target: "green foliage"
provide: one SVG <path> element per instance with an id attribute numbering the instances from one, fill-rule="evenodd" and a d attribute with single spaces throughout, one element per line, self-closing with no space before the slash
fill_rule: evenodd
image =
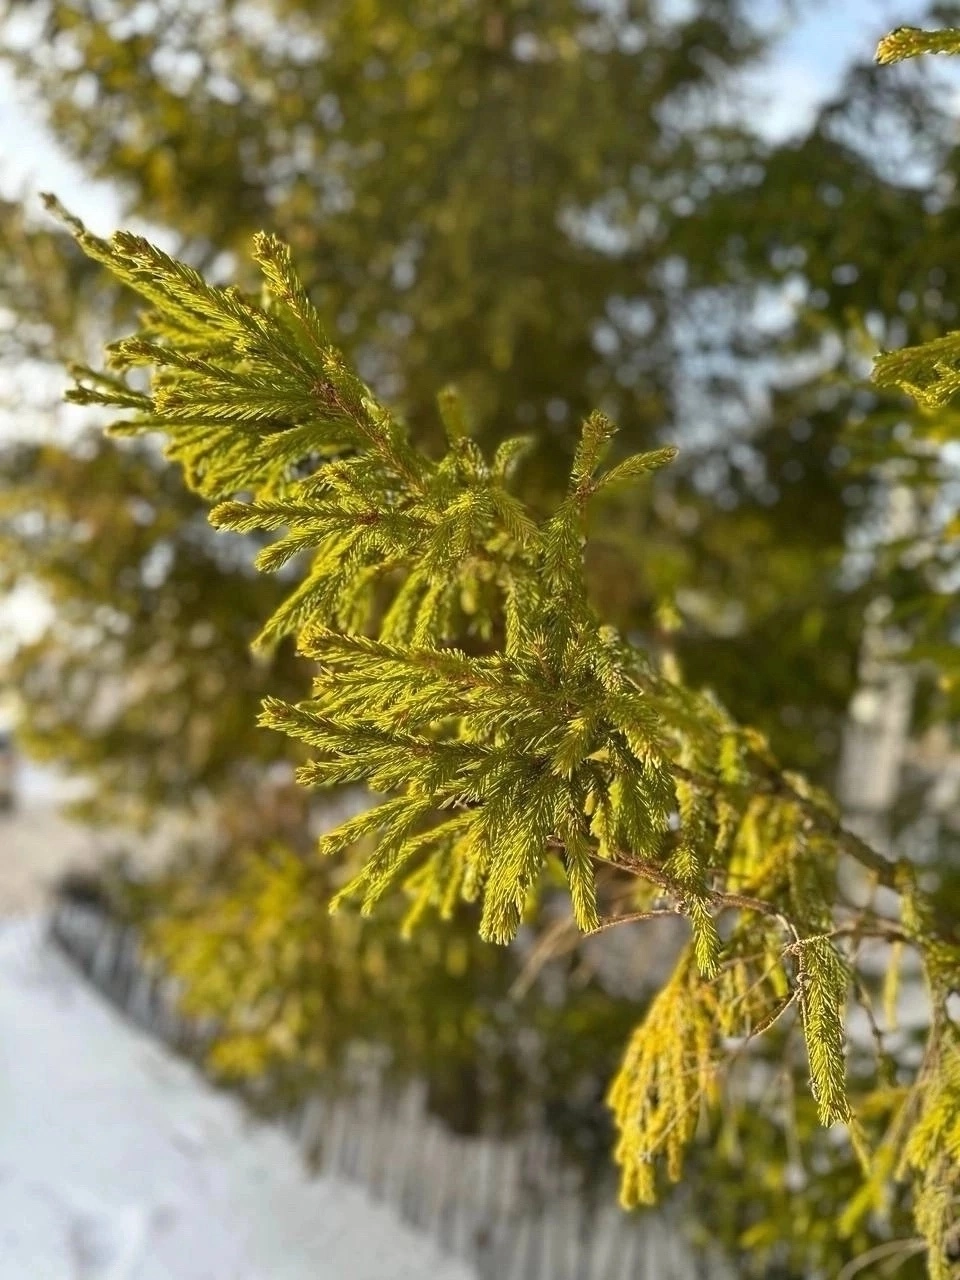
<path id="1" fill-rule="evenodd" d="M 762 50 L 759 25 L 740 0 L 698 0 L 689 13 L 666 20 L 653 0 L 634 0 L 627 15 L 558 0 L 547 13 L 515 0 L 487 9 L 382 0 L 257 0 L 253 21 L 225 0 L 165 20 L 159 12 L 132 11 L 126 0 L 44 0 L 33 6 L 5 0 L 40 29 L 28 58 L 10 42 L 1 54 L 16 67 L 61 145 L 88 171 L 116 179 L 129 213 L 165 225 L 209 261 L 213 245 L 244 255 L 254 229 L 269 224 L 293 244 L 313 295 L 341 344 L 367 348 L 379 385 L 392 384 L 416 433 L 434 430 L 435 389 L 450 379 L 466 385 L 485 445 L 495 424 L 515 430 L 560 397 L 567 421 L 539 458 L 554 485 L 568 467 L 574 425 L 596 402 L 649 436 L 673 400 L 667 282 L 658 277 L 662 258 L 694 245 L 714 188 L 752 189 L 742 158 L 752 147 L 745 129 L 677 111 L 691 101 L 709 104 L 731 88 L 730 76 Z M 654 332 L 635 332 L 610 302 L 625 294 L 650 302 Z M 573 230 L 599 213 L 611 219 L 624 252 Z M 704 152 L 718 168 L 691 210 L 678 197 L 694 189 Z M 606 323 L 618 332 L 618 351 L 601 350 L 592 334 Z M 78 110 L 78 100 L 93 90 L 96 105 Z M 207 71 L 196 76 L 186 69 L 196 56 Z"/>
<path id="2" fill-rule="evenodd" d="M 670 982 L 660 992 L 628 1045 L 619 1074 L 610 1091 L 609 1099 L 620 1133 L 615 1157 L 624 1169 L 620 1200 L 628 1208 L 656 1201 L 655 1162 L 664 1159 L 667 1176 L 674 1182 L 682 1176 L 684 1154 L 696 1130 L 703 1100 L 716 1094 L 715 1081 L 719 1054 L 714 1038 L 713 992 L 699 981 L 689 954 L 680 961 Z"/>
<path id="3" fill-rule="evenodd" d="M 906 427 L 900 397 L 861 386 L 866 349 L 919 344 L 944 332 L 957 291 L 956 197 L 932 182 L 900 183 L 913 151 L 954 175 L 953 129 L 919 76 L 857 71 L 804 137 L 773 149 L 710 114 L 710 81 L 758 50 L 742 6 L 705 0 L 670 24 L 644 3 L 629 6 L 642 45 L 621 41 L 613 7 L 450 6 L 256 0 L 270 40 L 233 4 L 136 14 L 126 0 L 42 0 L 45 35 L 17 60 L 20 75 L 83 170 L 117 180 L 126 211 L 173 231 L 194 267 L 230 249 L 239 281 L 257 289 L 245 255 L 251 231 L 266 223 L 291 243 L 327 331 L 377 394 L 403 412 L 413 442 L 454 454 L 448 498 L 431 487 L 423 517 L 439 568 L 425 574 L 406 487 L 362 441 L 325 455 L 347 424 L 322 424 L 287 368 L 275 418 L 240 419 L 230 341 L 210 344 L 216 387 L 174 365 L 155 369 L 147 404 L 143 374 L 83 384 L 146 427 L 162 380 L 202 409 L 192 443 L 174 411 L 157 420 L 205 486 L 210 447 L 237 534 L 217 543 L 148 443 L 129 465 L 126 440 L 82 455 L 49 449 L 4 468 L 15 512 L 5 529 L 3 564 L 51 589 L 59 621 L 18 663 L 35 745 L 96 776 L 106 800 L 155 806 L 214 795 L 223 844 L 276 818 L 253 785 L 265 762 L 317 756 L 318 776 L 401 777 L 403 732 L 447 750 L 472 722 L 481 744 L 539 761 L 570 790 L 599 750 L 600 798 L 587 827 L 551 831 L 539 881 L 547 891 L 566 873 L 581 921 L 590 918 L 598 851 L 616 805 L 631 866 L 600 866 L 596 912 L 672 910 L 693 923 L 714 1064 L 698 1140 L 681 1125 L 693 1197 L 748 1273 L 830 1274 L 876 1245 L 910 1244 L 909 1190 L 892 1182 L 916 1106 L 871 1163 L 878 1196 L 841 1236 L 835 1216 L 867 1184 L 855 1155 L 819 1124 L 807 1078 L 835 1106 L 841 1067 L 849 1104 L 874 1144 L 907 1092 L 877 1085 L 882 1071 L 907 1079 L 919 1035 L 877 1059 L 835 1046 L 843 1000 L 863 1014 L 859 942 L 877 923 L 837 903 L 838 835 L 821 796 L 813 827 L 760 740 L 726 727 L 698 755 L 693 728 L 714 710 L 683 692 L 707 680 L 741 721 L 762 724 L 782 758 L 825 779 L 852 686 L 865 604 L 880 591 L 912 609 L 911 632 L 956 682 L 955 612 L 931 565 L 912 568 L 893 547 L 861 586 L 839 570 L 849 539 L 869 532 L 892 458 L 923 489 L 938 466 L 916 448 L 959 434 L 948 405 Z M 235 1068 L 295 1061 L 338 1041 L 317 997 L 343 985 L 340 1025 L 355 1029 L 371 988 L 350 985 L 347 962 L 311 966 L 310 932 L 334 927 L 351 957 L 408 927 L 411 941 L 388 952 L 389 983 L 411 991 L 408 1003 L 387 1004 L 382 1026 L 418 1026 L 421 1071 L 449 1025 L 460 1028 L 454 1063 L 480 1052 L 469 1032 L 475 977 L 491 965 L 488 994 L 508 985 L 513 950 L 481 947 L 475 937 L 485 883 L 466 880 L 452 817 L 473 825 L 495 797 L 431 811 L 404 833 L 417 796 L 402 783 L 372 817 L 395 849 L 378 867 L 376 834 L 336 840 L 306 878 L 278 851 L 268 873 L 242 875 L 244 842 L 208 882 L 180 873 L 197 894 L 166 954 L 239 1041 Z M 592 708 L 598 681 L 582 680 L 562 718 L 486 669 L 496 655 L 529 656 L 524 620 L 541 581 L 577 600 L 580 554 L 596 618 L 615 623 L 655 674 L 678 682 L 662 726 L 680 829 L 661 831 L 621 782 L 639 758 Z M 254 730 L 254 705 L 266 691 L 299 712 L 315 658 L 291 664 L 284 628 L 309 644 L 312 602 L 284 603 L 329 549 L 313 587 L 327 614 L 318 638 L 365 636 L 410 660 L 436 644 L 479 662 L 508 722 L 501 732 L 482 723 L 483 698 L 453 687 L 444 719 L 397 725 L 408 686 L 368 662 L 387 745 L 360 741 L 364 688 L 351 703 L 335 699 L 362 653 L 337 650 L 318 694 L 323 746 Z M 3 212 L 9 270 L 0 289 L 19 322 L 0 334 L 5 349 L 93 351 L 129 305 L 56 236 Z M 623 1009 L 597 991 L 568 998 L 551 1031 L 558 1058 L 579 1029 L 578 1051 L 601 1073 L 594 1046 L 624 1037 Z M 609 444 L 607 482 L 582 511 L 567 482 L 581 419 L 598 403 L 623 429 Z M 892 943 L 948 974 L 955 959 L 929 940 L 947 935 L 957 899 L 938 870 L 938 915 Z M 252 438 L 278 488 L 234 505 L 226 455 Z M 335 551 L 373 507 L 397 564 L 376 553 L 338 578 Z M 685 445 L 679 461 L 643 488 L 611 482 L 626 454 L 655 449 L 665 437 Z M 493 483 L 470 497 L 473 544 L 446 557 L 469 464 L 471 434 Z M 314 1041 L 269 1030 L 282 997 L 318 1005 Z M 785 284 L 805 299 L 770 333 L 754 324 L 756 298 Z M 742 404 L 748 362 L 791 370 L 765 403 Z M 263 414 L 277 385 L 270 346 L 243 330 L 269 384 L 244 388 Z M 434 1023 L 423 1009 L 442 983 L 431 946 L 461 956 Z M 155 546 L 174 552 L 175 571 L 158 588 L 139 572 Z M 245 1028 L 219 968 L 241 979 L 260 1020 Z M 549 564 L 544 550 L 525 594 L 529 548 L 554 516 Z M 279 571 L 253 578 L 236 561 L 280 532 L 261 562 Z M 306 847 L 305 792 L 284 823 L 290 845 Z M 121 679 L 131 699 L 104 725 L 102 691 Z M 195 356 L 182 323 L 178 340 L 142 330 L 139 340 Z M 116 498 L 130 488 L 158 514 L 145 526 Z M 374 487 L 358 492 L 343 464 L 364 454 Z M 287 478 L 319 473 L 324 484 L 288 503 Z M 722 423 L 717 444 L 688 446 L 685 428 Z M 259 949 L 245 944 L 243 900 L 260 920 Z M 293 877 L 313 910 L 261 880 Z M 350 905 L 383 895 L 362 933 Z M 955 717 L 958 699 L 943 685 L 932 714 Z M 579 219 L 614 231 L 608 243 L 569 228 Z M 332 921 L 325 904 L 351 877 L 357 882 Z M 696 331 L 696 362 L 673 341 L 682 326 Z M 465 387 L 470 413 L 452 396 L 434 394 L 449 379 Z M 221 920 L 219 890 L 236 873 L 236 896 Z M 543 927 L 534 889 L 522 902 L 528 924 Z M 672 626 L 654 607 L 680 589 Z M 244 644 L 272 616 L 257 659 Z M 852 479 L 837 443 L 854 451 L 862 473 Z M 204 73 L 172 75 L 198 52 Z M 506 875 L 500 911 L 518 910 Z M 797 1188 L 783 1224 L 783 1184 Z M 18 513 L 44 512 L 40 532 Z M 737 1062 L 754 1074 L 738 1093 Z"/>
<path id="4" fill-rule="evenodd" d="M 519 0 L 478 7 L 362 0 L 253 0 L 251 9 L 216 0 L 170 17 L 120 0 L 6 0 L 6 8 L 38 31 L 27 47 L 0 43 L 24 93 L 84 174 L 109 179 L 125 215 L 163 228 L 186 261 L 230 271 L 218 249 L 236 256 L 237 279 L 255 288 L 246 250 L 253 231 L 267 224 L 290 243 L 331 337 L 380 396 L 403 413 L 418 444 L 437 438 L 436 390 L 449 380 L 464 388 L 485 457 L 506 434 L 535 430 L 535 446 L 520 478 L 524 497 L 546 511 L 565 484 L 579 423 L 596 404 L 620 424 L 615 460 L 673 439 L 685 449 L 653 495 L 631 488 L 599 497 L 587 560 L 591 593 L 601 615 L 625 632 L 648 627 L 658 599 L 680 588 L 685 623 L 676 640 L 692 682 L 707 681 L 742 718 L 763 727 L 784 760 L 828 778 L 852 686 L 866 592 L 836 572 L 849 536 L 869 513 L 878 485 L 872 475 L 852 482 L 839 439 L 850 412 L 863 412 L 861 318 L 869 313 L 895 345 L 937 328 L 956 288 L 953 247 L 933 253 L 955 222 L 926 185 L 902 186 L 899 166 L 884 161 L 888 136 L 916 138 L 946 161 L 952 127 L 925 86 L 860 68 L 803 137 L 773 147 L 748 126 L 759 118 L 737 73 L 764 55 L 767 14 L 740 0 L 695 0 L 667 18 L 654 0 L 600 7 L 564 0 L 542 9 Z M 83 270 L 57 237 L 40 229 L 7 243 L 12 270 L 0 289 L 19 317 L 49 296 L 71 300 L 69 333 L 51 307 L 57 349 L 88 349 L 124 306 L 100 274 Z M 784 288 L 800 301 L 771 328 L 755 324 L 757 300 Z M 916 272 L 915 305 L 903 291 L 900 262 Z M 731 124 L 730 104 L 742 106 L 745 125 Z"/>
<path id="5" fill-rule="evenodd" d="M 844 1054 L 844 1017 L 848 976 L 846 969 L 832 943 L 827 938 L 813 938 L 802 942 L 799 949 L 800 1008 L 802 1012 L 804 1033 L 811 1069 L 811 1084 L 822 1124 L 850 1121 L 851 1115 L 845 1087 Z"/>
<path id="6" fill-rule="evenodd" d="M 850 413 L 873 412 L 859 384 L 864 314 L 881 326 L 889 346 L 939 330 L 956 288 L 951 215 L 927 184 L 905 187 L 868 128 L 879 120 L 924 147 L 948 168 L 951 127 L 924 84 L 860 69 L 802 139 L 773 147 L 710 106 L 742 100 L 736 71 L 764 53 L 752 7 L 737 0 L 698 0 L 667 21 L 652 0 L 613 10 L 563 2 L 546 10 L 509 0 L 488 21 L 483 10 L 331 0 L 253 0 L 254 23 L 233 5 L 214 0 L 171 21 L 121 0 L 7 0 L 7 9 L 38 25 L 30 48 L 0 47 L 23 91 L 85 174 L 109 179 L 125 213 L 164 229 L 186 261 L 231 270 L 216 250 L 234 253 L 239 280 L 254 288 L 245 248 L 254 229 L 267 224 L 291 243 L 331 337 L 381 396 L 403 413 L 418 443 L 437 436 L 436 388 L 454 379 L 469 397 L 478 443 L 491 454 L 504 433 L 538 429 L 517 489 L 543 512 L 565 483 L 580 419 L 597 403 L 620 425 L 616 457 L 676 440 L 683 458 L 657 486 L 598 495 L 586 568 L 598 612 L 626 633 L 648 627 L 658 599 L 680 589 L 684 624 L 675 640 L 692 682 L 708 682 L 743 720 L 760 725 L 788 763 L 829 778 L 851 689 L 867 590 L 836 570 L 882 486 L 871 474 L 852 482 L 840 439 Z M 11 229 L 4 242 L 11 267 L 0 289 L 19 322 L 0 342 L 40 331 L 45 354 L 96 349 L 126 309 L 115 290 L 46 228 Z M 783 287 L 807 298 L 769 332 L 754 324 L 756 299 Z M 903 291 L 901 262 L 917 276 L 914 305 Z M 770 391 L 745 403 L 745 385 Z"/>
<path id="7" fill-rule="evenodd" d="M 926 409 L 935 410 L 945 406 L 960 387 L 960 375 L 955 366 L 960 357 L 960 335 L 951 334 L 921 345 L 881 355 L 875 362 L 874 378 L 878 385 L 897 388 L 915 399 Z"/>
<path id="8" fill-rule="evenodd" d="M 947 29 L 932 31 L 906 26 L 900 26 L 881 40 L 878 46 L 876 56 L 877 62 L 881 64 L 891 64 L 927 53 L 960 53 L 960 29 Z"/>
<path id="9" fill-rule="evenodd" d="M 28 709 L 18 730 L 22 745 L 34 755 L 83 776 L 91 786 L 73 811 L 96 821 L 147 826 L 172 809 L 196 817 L 218 795 L 227 821 L 249 829 L 256 811 L 268 813 L 269 767 L 290 756 L 284 745 L 255 730 L 257 705 L 269 691 L 296 698 L 308 685 L 289 645 L 278 648 L 269 661 L 251 657 L 248 644 L 283 594 L 282 584 L 252 572 L 242 560 L 214 543 L 201 503 L 170 468 L 160 471 L 153 451 L 142 442 L 121 450 L 103 437 L 86 434 L 74 450 L 48 443 L 11 446 L 4 451 L 0 487 L 0 588 L 7 590 L 21 583 L 39 585 L 52 612 L 32 639 L 20 646 L 4 672 Z M 280 825 L 288 832 L 303 822 L 303 800 L 297 799 L 295 820 Z"/>
<path id="10" fill-rule="evenodd" d="M 947 1260 L 956 1254 L 958 1243 L 956 1200 L 960 1190 L 960 1040 L 954 1027 L 944 1031 L 942 1041 L 936 1044 L 917 1086 L 916 1113 L 909 1136 L 904 1144 L 898 1171 L 900 1175 L 913 1174 L 917 1180 L 917 1225 L 929 1244 L 931 1280 L 949 1280 L 955 1270 Z"/>
<path id="11" fill-rule="evenodd" d="M 627 686 L 616 638 L 600 629 L 586 602 L 580 555 L 583 508 L 605 477 L 593 477 L 612 428 L 595 414 L 586 425 L 568 494 L 557 513 L 539 528 L 468 441 L 457 441 L 441 463 L 429 463 L 326 343 L 281 247 L 264 236 L 255 247 L 274 292 L 268 312 L 230 290 L 213 290 L 136 237 L 118 236 L 109 246 L 76 227 L 80 243 L 161 308 L 169 295 L 172 310 L 146 316 L 147 331 L 168 345 L 138 337 L 112 346 L 116 366 L 154 362 L 160 367 L 154 399 L 143 398 L 123 431 L 167 427 L 171 453 L 202 492 L 216 497 L 244 487 L 252 500 L 215 507 L 213 521 L 237 529 L 293 527 L 261 555 L 261 566 L 276 568 L 292 555 L 312 550 L 311 568 L 261 633 L 267 641 L 295 631 L 323 673 L 307 706 L 268 705 L 266 719 L 324 752 L 301 775 L 312 784 L 366 780 L 378 791 L 405 787 L 409 795 L 391 802 L 377 859 L 351 888 L 362 888 L 369 908 L 409 859 L 445 849 L 467 892 L 484 883 L 483 935 L 504 942 L 514 935 L 554 833 L 560 833 L 582 927 L 598 923 L 586 851 L 588 813 L 604 854 L 629 837 L 640 854 L 651 850 L 665 830 L 671 796 L 657 714 L 680 697 L 671 684 L 640 668 Z M 436 641 L 450 640 L 462 600 L 482 575 L 503 602 L 507 638 L 503 656 L 485 660 L 449 651 L 435 657 Z M 362 629 L 370 620 L 374 580 L 389 571 L 405 575 L 383 620 L 381 642 L 330 634 L 324 628 L 347 619 Z M 74 400 L 131 407 L 129 393 L 84 370 Z M 575 744 L 568 723 L 579 694 L 593 697 L 590 732 Z M 418 830 L 432 808 L 465 805 L 474 809 L 427 832 Z M 410 761 L 433 756 L 425 788 L 410 776 Z M 541 685 L 533 715 L 518 720 L 517 694 L 534 694 Z M 294 472 L 305 456 L 335 458 L 301 479 Z M 640 474 L 672 456 L 662 451 L 643 459 Z M 445 743 L 436 726 L 456 724 L 456 741 Z M 711 927 L 702 909 L 695 917 L 701 936 Z M 223 430 L 221 422 L 243 424 L 239 433 Z M 220 322 L 231 332 L 228 345 L 220 337 Z"/>
<path id="12" fill-rule="evenodd" d="M 584 422 L 565 495 L 541 518 L 510 492 L 506 462 L 517 441 L 490 464 L 466 433 L 466 415 L 448 390 L 440 403 L 449 447 L 439 459 L 429 457 L 328 343 L 283 245 L 264 235 L 254 245 L 266 286 L 262 304 L 232 288 L 217 288 L 138 237 L 122 233 L 104 242 L 69 220 L 81 246 L 151 303 L 138 334 L 109 348 L 114 368 L 150 370 L 148 393 L 83 368 L 73 399 L 129 411 L 119 430 L 136 433 L 162 430 L 193 487 L 218 501 L 212 520 L 237 531 L 287 531 L 258 557 L 268 571 L 303 557 L 302 577 L 261 633 L 264 644 L 291 633 L 317 670 L 312 696 L 298 703 L 268 699 L 263 722 L 303 741 L 312 753 L 299 778 L 310 787 L 362 782 L 384 800 L 321 838 L 318 853 L 362 857 L 334 904 L 359 897 L 366 913 L 402 878 L 409 898 L 408 929 L 431 907 L 449 917 L 457 900 L 481 898 L 480 937 L 506 943 L 535 904 L 549 859 L 562 860 L 578 925 L 587 933 L 604 923 L 595 870 L 606 863 L 655 888 L 690 926 L 691 943 L 634 1036 L 609 1097 L 619 1129 L 624 1203 L 652 1200 L 657 1162 L 676 1180 L 695 1134 L 700 1103 L 717 1101 L 735 1051 L 728 1041 L 761 1038 L 796 1005 L 821 1124 L 845 1122 L 868 1171 L 872 1158 L 853 1114 L 846 1080 L 844 1017 L 855 959 L 837 949 L 840 938 L 907 938 L 925 962 L 937 1011 L 956 960 L 908 876 L 841 828 L 831 799 L 800 777 L 780 770 L 761 734 L 738 727 L 714 697 L 687 687 L 669 654 L 660 662 L 602 624 L 587 596 L 583 564 L 588 503 L 606 484 L 643 476 L 673 456 L 665 449 L 600 472 L 614 429 L 599 413 Z M 935 1252 L 949 1237 L 949 1097 L 923 1086 L 927 1104 L 903 1133 L 899 1167 L 918 1175 L 917 1221 Z M 904 898 L 903 924 L 865 912 L 840 921 L 837 868 L 844 855 Z M 462 636 L 480 646 L 473 654 L 457 644 Z M 947 1165 L 938 1152 L 947 1131 Z"/>

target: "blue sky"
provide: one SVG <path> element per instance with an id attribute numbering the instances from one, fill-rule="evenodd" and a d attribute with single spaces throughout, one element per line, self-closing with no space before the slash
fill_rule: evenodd
<path id="1" fill-rule="evenodd" d="M 881 37 L 896 26 L 920 22 L 925 5 L 918 0 L 817 0 L 808 5 L 802 21 L 793 24 L 786 38 L 780 43 L 780 54 L 784 58 L 826 78 L 837 75 L 847 60 L 859 52 L 871 55 Z"/>
<path id="2" fill-rule="evenodd" d="M 777 41 L 767 68 L 756 78 L 768 97 L 769 107 L 761 126 L 770 134 L 779 137 L 803 127 L 818 104 L 827 97 L 838 83 L 846 66 L 853 61 L 871 57 L 881 37 L 898 25 L 920 25 L 926 6 L 925 0 L 805 0 L 802 19 L 790 21 L 786 34 Z M 759 0 L 757 10 L 770 8 L 769 0 Z"/>

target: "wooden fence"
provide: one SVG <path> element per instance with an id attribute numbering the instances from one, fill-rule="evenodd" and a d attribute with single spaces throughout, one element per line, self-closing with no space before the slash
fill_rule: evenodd
<path id="1" fill-rule="evenodd" d="M 432 1236 L 443 1250 L 465 1261 L 482 1280 L 726 1280 L 734 1274 L 719 1257 L 694 1256 L 667 1213 L 628 1215 L 617 1209 L 611 1192 L 587 1200 L 579 1184 L 579 1175 L 562 1157 L 555 1139 L 543 1131 L 527 1131 L 510 1140 L 455 1135 L 427 1111 L 423 1086 L 415 1081 L 400 1095 L 383 1091 L 374 1075 L 350 1096 L 318 1095 L 286 1116 L 283 1121 L 309 1168 L 363 1183 L 373 1198 L 391 1205 L 408 1224 Z M 179 1052 L 195 1055 L 212 1032 L 209 1025 L 183 1019 L 176 1010 L 177 986 L 142 957 L 135 931 L 120 924 L 96 908 L 61 899 L 51 919 L 52 940 L 129 1019 Z"/>

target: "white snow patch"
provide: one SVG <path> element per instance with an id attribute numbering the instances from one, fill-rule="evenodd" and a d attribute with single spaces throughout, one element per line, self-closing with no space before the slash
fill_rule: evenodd
<path id="1" fill-rule="evenodd" d="M 290 1141 L 281 1131 L 249 1122 L 236 1100 L 213 1090 L 194 1070 L 127 1026 L 44 941 L 42 923 L 30 920 L 0 924 L 0 1280 L 312 1280 L 467 1280 L 470 1274 L 353 1186 L 328 1178 L 308 1180 Z"/>

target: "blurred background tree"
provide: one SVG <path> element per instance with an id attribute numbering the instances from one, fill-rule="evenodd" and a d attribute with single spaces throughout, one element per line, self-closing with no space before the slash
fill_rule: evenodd
<path id="1" fill-rule="evenodd" d="M 876 553 L 894 486 L 886 438 L 906 416 L 899 401 L 863 384 L 871 350 L 933 336 L 955 321 L 960 267 L 955 135 L 938 75 L 926 65 L 877 72 L 865 55 L 802 136 L 771 143 L 755 125 L 743 77 L 765 54 L 774 24 L 803 10 L 730 0 L 539 5 L 518 0 L 398 5 L 377 0 L 137 3 L 132 0 L 6 0 L 3 55 L 58 141 L 87 175 L 115 183 L 125 214 L 160 228 L 183 256 L 217 274 L 234 276 L 253 232 L 265 225 L 290 242 L 329 329 L 377 391 L 400 408 L 420 441 L 431 441 L 436 393 L 451 380 L 467 395 L 483 445 L 526 429 L 539 441 L 521 476 L 526 496 L 546 506 L 566 474 L 579 419 L 598 405 L 619 423 L 621 452 L 680 442 L 682 460 L 656 487 L 599 508 L 589 554 L 596 602 L 610 622 L 675 646 L 691 681 L 710 683 L 738 718 L 763 727 L 786 763 L 831 780 L 863 642 L 865 608 L 880 595 L 909 610 L 925 644 L 942 643 L 956 623 L 947 607 L 934 613 L 925 563 Z M 161 948 L 189 981 L 195 1003 L 227 1019 L 237 982 L 266 1012 L 258 1034 L 225 1029 L 217 1069 L 268 1072 L 286 1084 L 338 1059 L 351 1038 L 393 1034 L 397 1064 L 428 1073 L 444 1114 L 493 1123 L 522 1077 L 533 1106 L 605 1079 L 625 1015 L 604 967 L 558 957 L 525 993 L 524 1025 L 539 1025 L 538 1046 L 520 1064 L 511 1045 L 521 1021 L 507 996 L 536 941 L 504 953 L 478 949 L 470 920 L 398 947 L 391 922 L 327 921 L 309 850 L 307 800 L 290 787 L 292 748 L 254 725 L 263 691 L 294 699 L 310 673 L 287 649 L 255 661 L 246 645 L 281 588 L 250 571 L 250 546 L 211 538 L 200 506 L 151 449 L 35 429 L 0 458 L 0 588 L 36 583 L 55 605 L 55 620 L 14 658 L 24 745 L 91 781 L 87 817 L 147 825 L 176 808 L 206 820 L 169 875 L 137 898 Z M 0 285 L 0 354 L 9 369 L 86 357 L 120 326 L 128 301 L 17 202 L 0 207 L 7 273 Z M 749 1265 L 799 1276 L 838 1263 L 871 1237 L 842 1242 L 799 1229 L 791 1248 L 752 1241 Z M 757 1212 L 724 1181 L 724 1238 L 735 1248 Z M 772 1183 L 787 1164 L 744 1117 L 739 1160 L 765 1159 Z M 573 1011 L 543 1001 L 548 972 L 584 987 Z M 275 952 L 246 929 L 250 912 L 299 941 Z M 832 1167 L 816 1194 L 842 1198 L 842 1173 Z M 679 610 L 679 629 L 663 632 L 663 601 Z M 439 1024 L 454 1029 L 445 1054 L 435 1053 Z M 289 1022 L 268 1013 L 286 998 Z M 925 715 L 950 714 L 934 697 Z"/>

